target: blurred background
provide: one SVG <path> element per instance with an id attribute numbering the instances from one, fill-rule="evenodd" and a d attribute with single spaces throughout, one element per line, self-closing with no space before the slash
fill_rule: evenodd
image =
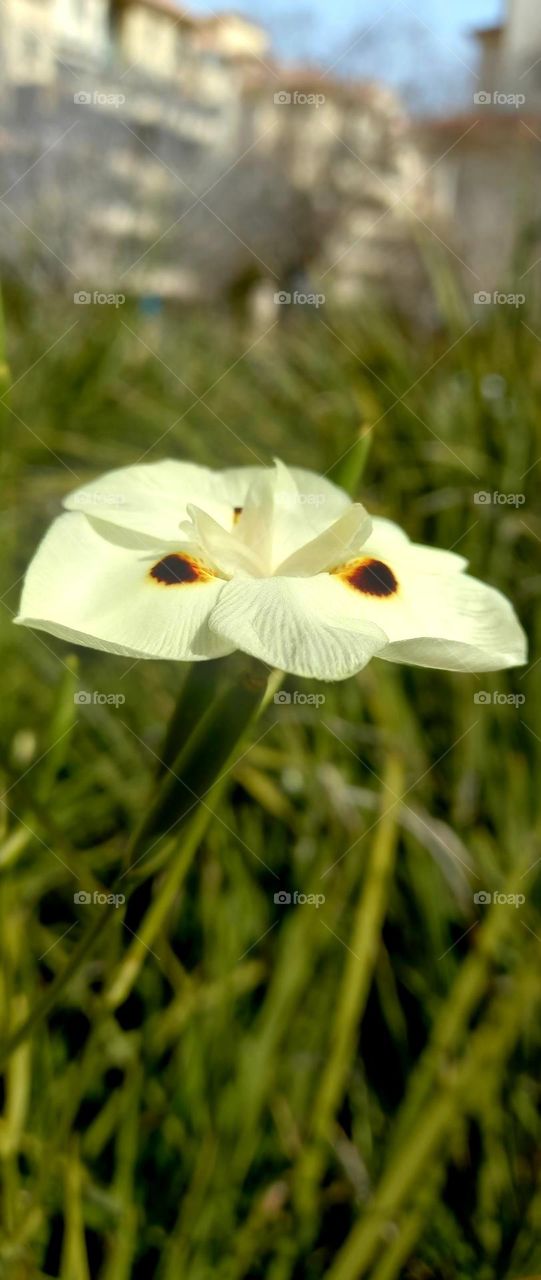
<path id="1" fill-rule="evenodd" d="M 0 420 L 1 424 L 0 1041 L 5 1044 L 65 969 L 119 870 L 130 833 L 143 815 L 185 671 L 170 662 L 131 662 L 13 628 L 22 578 L 37 543 L 70 490 L 113 467 L 175 457 L 217 467 L 283 460 L 328 474 L 375 513 L 399 521 L 412 538 L 465 554 L 474 573 L 509 594 L 531 638 L 526 668 L 479 678 L 373 663 L 337 687 L 289 679 L 231 770 L 228 791 L 191 863 L 173 840 L 167 859 L 151 867 L 43 1018 L 3 1064 L 0 1128 L 0 1280 L 209 1280 L 502 1280 L 533 1280 L 541 1275 L 539 802 L 540 724 L 540 515 L 541 11 L 532 0 L 367 4 L 246 5 L 242 12 L 151 0 L 0 0 Z"/>

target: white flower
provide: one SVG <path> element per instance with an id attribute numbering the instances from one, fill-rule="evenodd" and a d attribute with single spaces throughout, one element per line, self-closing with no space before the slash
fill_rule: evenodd
<path id="1" fill-rule="evenodd" d="M 28 569 L 18 621 L 76 643 L 132 657 L 191 660 L 215 658 L 239 649 L 271 665 L 298 675 L 338 681 L 360 670 L 373 657 L 457 671 L 488 671 L 521 664 L 526 660 L 525 636 L 509 602 L 496 590 L 464 574 L 465 561 L 456 554 L 411 543 L 403 531 L 386 519 L 374 518 L 324 477 L 276 462 L 274 468 L 246 467 L 217 472 L 189 463 L 166 461 L 116 470 L 68 496 L 68 511 L 53 523 Z"/>

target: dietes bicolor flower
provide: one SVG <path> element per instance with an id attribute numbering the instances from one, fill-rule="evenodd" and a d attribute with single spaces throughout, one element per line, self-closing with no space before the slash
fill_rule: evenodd
<path id="1" fill-rule="evenodd" d="M 499 591 L 465 574 L 466 561 L 454 553 L 412 543 L 399 527 L 387 519 L 373 517 L 326 478 L 276 462 L 272 468 L 242 467 L 217 472 L 194 464 L 169 460 L 115 470 L 69 495 L 66 512 L 51 525 L 28 569 L 17 622 L 79 644 L 127 656 L 187 661 L 211 659 L 240 650 L 289 673 L 329 681 L 343 679 L 362 669 L 372 657 L 455 671 L 481 672 L 515 666 L 526 661 L 526 638 L 510 603 Z"/>

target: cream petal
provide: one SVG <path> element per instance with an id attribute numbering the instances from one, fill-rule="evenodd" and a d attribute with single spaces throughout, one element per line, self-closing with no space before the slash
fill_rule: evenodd
<path id="1" fill-rule="evenodd" d="M 346 492 L 327 478 L 310 470 L 294 467 L 290 467 L 289 471 L 295 482 L 303 500 L 303 505 L 310 510 L 311 518 L 316 526 L 318 531 L 330 525 L 344 513 L 351 504 L 352 500 Z"/>
<path id="2" fill-rule="evenodd" d="M 426 556 L 416 554 L 416 550 L 387 557 L 385 561 L 367 557 L 363 546 L 363 555 L 357 566 L 351 565 L 335 576 L 345 595 L 355 600 L 359 616 L 380 626 L 388 636 L 389 645 L 378 655 L 386 659 L 451 670 L 486 671 L 522 664 L 526 659 L 526 642 L 524 633 L 511 605 L 500 592 L 462 573 L 440 573 L 426 570 Z M 389 569 L 396 580 L 396 590 L 390 589 Z"/>
<path id="3" fill-rule="evenodd" d="M 156 463 L 138 464 L 113 470 L 69 494 L 64 504 L 68 510 L 77 510 L 116 526 L 139 531 L 159 542 L 177 539 L 187 515 L 188 504 L 192 503 L 210 516 L 224 529 L 231 531 L 249 546 L 255 546 L 266 571 L 273 571 L 278 563 L 333 523 L 351 504 L 348 496 L 326 479 L 303 469 L 289 469 L 277 461 L 273 467 L 239 467 L 216 471 L 191 463 L 164 459 Z"/>
<path id="4" fill-rule="evenodd" d="M 115 525 L 139 531 L 163 541 L 178 538 L 179 526 L 187 518 L 187 505 L 192 502 L 201 507 L 227 528 L 233 527 L 234 509 L 243 505 L 250 483 L 264 469 L 249 467 L 219 472 L 196 464 L 171 460 L 165 460 L 154 463 L 134 465 L 113 470 L 69 494 L 64 504 L 68 510 L 77 510 Z"/>
<path id="5" fill-rule="evenodd" d="M 92 522 L 81 512 L 71 512 L 58 518 L 49 529 L 27 571 L 17 623 L 45 631 L 77 644 L 135 657 L 194 660 L 217 657 L 231 652 L 233 647 L 208 629 L 207 619 L 224 586 L 224 580 L 201 572 L 191 580 L 176 580 L 197 573 L 186 561 L 173 559 L 179 544 L 164 544 L 160 551 L 140 545 L 140 538 L 99 522 Z"/>
<path id="6" fill-rule="evenodd" d="M 384 517 L 372 517 L 372 532 L 363 547 L 363 553 L 384 559 L 391 555 L 399 555 L 408 551 L 416 556 L 419 566 L 422 558 L 426 572 L 459 572 L 465 569 L 468 563 L 466 559 L 455 552 L 413 543 L 401 527 Z"/>
<path id="7" fill-rule="evenodd" d="M 234 535 L 247 547 L 257 552 L 259 576 L 267 576 L 275 572 L 277 565 L 298 546 L 313 538 L 313 528 L 308 519 L 295 480 L 286 466 L 276 459 L 273 466 L 262 471 L 252 479 Z"/>
<path id="8" fill-rule="evenodd" d="M 361 669 L 387 643 L 387 637 L 378 625 L 358 618 L 339 583 L 331 575 L 323 574 L 308 578 L 279 577 L 231 581 L 224 588 L 209 620 L 211 629 L 235 646 L 268 664 L 297 675 L 331 681 L 343 679 Z"/>
<path id="9" fill-rule="evenodd" d="M 352 504 L 345 511 L 332 525 L 296 551 L 281 564 L 277 571 L 280 575 L 295 576 L 307 576 L 320 573 L 359 553 L 370 533 L 372 525 L 370 518 L 361 504 Z"/>
<path id="10" fill-rule="evenodd" d="M 271 565 L 272 572 L 283 571 L 277 568 L 325 532 L 353 507 L 350 498 L 330 482 L 314 473 L 294 468 L 287 468 L 275 458 L 274 495 L 275 514 L 273 523 Z"/>
<path id="11" fill-rule="evenodd" d="M 287 472 L 301 498 L 301 505 L 308 510 L 316 532 L 332 523 L 351 505 L 351 499 L 346 492 L 325 477 L 308 469 L 285 465 L 276 459 L 274 463 L 282 469 L 277 477 L 278 483 L 287 492 L 290 484 L 283 473 Z M 262 474 L 268 474 L 270 469 L 266 467 L 247 466 L 226 469 L 220 473 L 223 483 L 227 488 L 224 492 L 236 503 L 242 496 L 246 497 L 250 485 Z"/>
<path id="12" fill-rule="evenodd" d="M 252 555 L 256 554 L 259 568 L 259 575 L 272 572 L 273 562 L 273 545 L 277 522 L 276 509 L 279 474 L 277 467 L 263 469 L 253 478 L 246 495 L 238 522 L 235 528 L 235 536 L 239 543 L 249 550 Z M 294 482 L 290 480 L 284 467 L 286 485 L 290 483 L 294 491 Z"/>
<path id="13" fill-rule="evenodd" d="M 188 508 L 194 540 L 201 549 L 202 553 L 208 555 L 208 561 L 228 577 L 238 573 L 260 576 L 257 555 L 251 546 L 242 542 L 236 532 L 229 532 L 209 515 L 190 503 Z M 187 523 L 182 528 L 187 532 L 190 527 Z"/>

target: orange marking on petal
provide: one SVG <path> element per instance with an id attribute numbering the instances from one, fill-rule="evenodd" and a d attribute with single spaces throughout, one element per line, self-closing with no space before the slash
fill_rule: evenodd
<path id="1" fill-rule="evenodd" d="M 166 555 L 151 568 L 149 575 L 155 582 L 165 586 L 176 586 L 211 580 L 215 576 L 199 562 L 189 555 L 174 552 Z"/>
<path id="2" fill-rule="evenodd" d="M 345 581 L 350 586 L 361 593 L 376 598 L 386 598 L 397 594 L 399 586 L 398 582 L 391 568 L 381 560 L 370 558 L 366 558 L 352 562 L 333 571 Z"/>

